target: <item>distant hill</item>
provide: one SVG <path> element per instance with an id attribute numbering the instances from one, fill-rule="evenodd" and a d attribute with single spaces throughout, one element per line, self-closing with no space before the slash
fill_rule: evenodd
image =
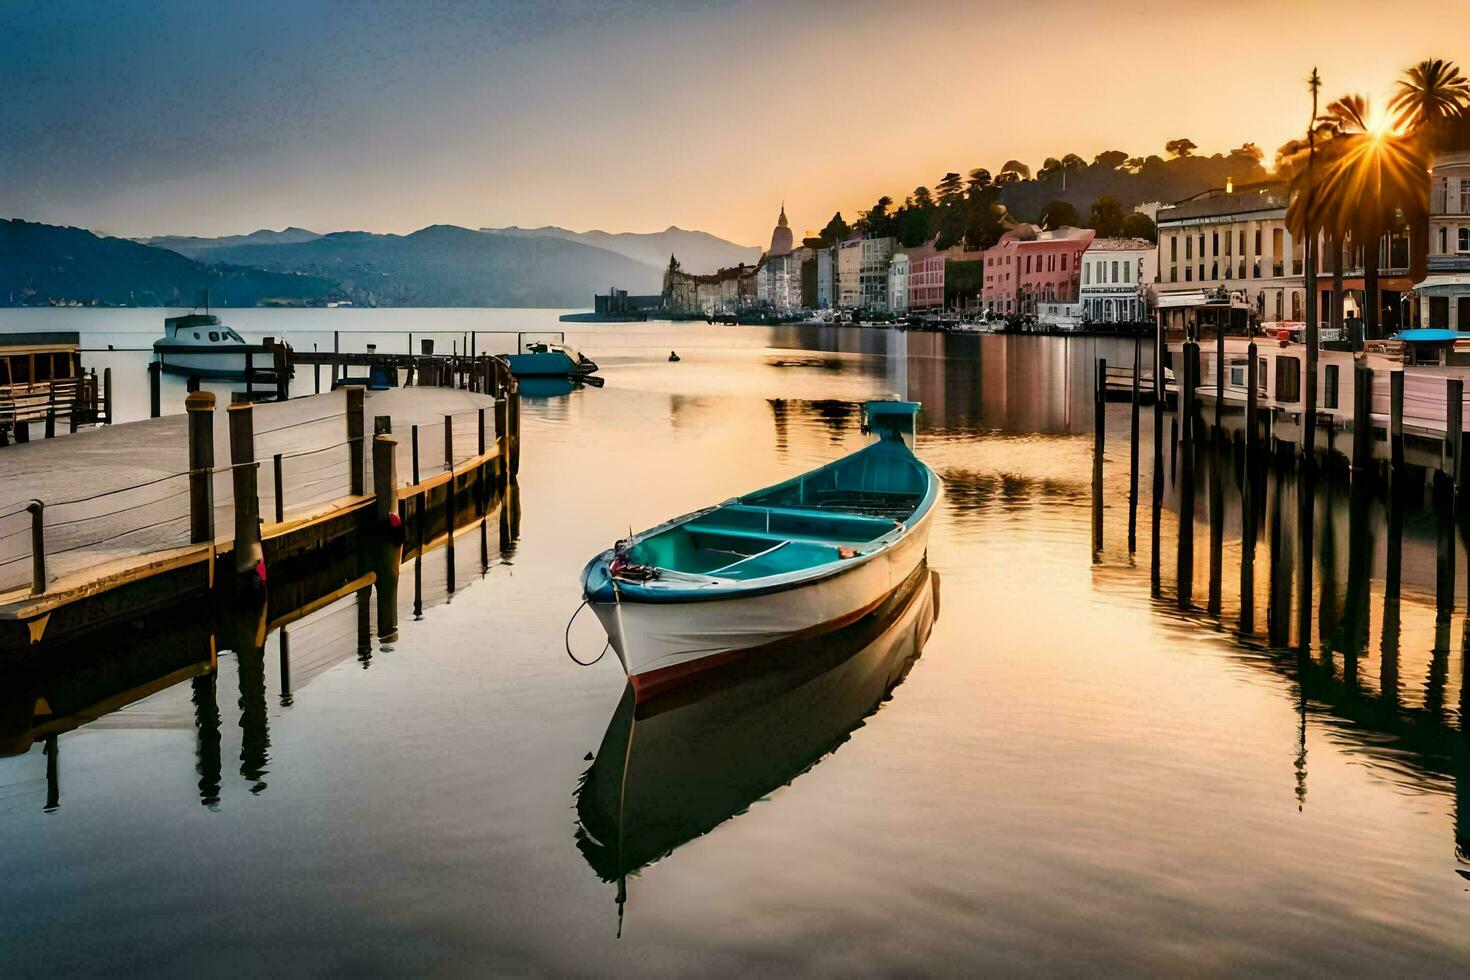
<path id="1" fill-rule="evenodd" d="M 335 294 L 335 282 L 321 277 L 200 263 L 176 252 L 118 238 L 98 236 L 84 229 L 0 218 L 0 305 L 41 305 L 52 301 L 145 306 L 191 306 L 201 301 L 207 289 L 211 303 L 221 306 L 253 306 L 271 302 L 318 303 Z"/>
<path id="2" fill-rule="evenodd" d="M 623 255 L 661 270 L 666 267 L 671 254 L 677 257 L 685 270 L 698 274 L 705 274 L 743 263 L 751 265 L 758 261 L 762 251 L 759 247 L 739 245 L 705 232 L 686 230 L 673 226 L 661 232 L 645 233 L 610 233 L 598 230 L 577 232 L 554 226 L 526 229 L 512 226 L 505 228 L 485 228 L 481 231 L 502 235 L 525 237 L 550 237 L 587 244 Z"/>
<path id="3" fill-rule="evenodd" d="M 292 244 L 313 240 L 320 237 L 318 233 L 292 226 L 280 231 L 262 229 L 248 234 L 208 238 L 189 236 L 159 236 L 133 240 L 142 244 L 168 249 L 196 259 L 215 249 L 245 245 Z"/>
<path id="4" fill-rule="evenodd" d="M 385 306 L 460 306 L 589 307 L 594 294 L 615 286 L 637 294 L 661 291 L 661 269 L 610 251 L 557 236 L 528 236 L 478 231 L 451 225 L 435 225 L 405 236 L 341 231 L 298 243 L 240 245 L 209 250 L 211 260 L 331 278 L 357 303 Z"/>

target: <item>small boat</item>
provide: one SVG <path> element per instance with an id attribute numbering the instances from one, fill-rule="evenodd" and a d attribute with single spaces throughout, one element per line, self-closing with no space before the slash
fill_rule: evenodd
<path id="1" fill-rule="evenodd" d="M 921 562 L 909 578 L 873 612 L 835 632 L 785 645 L 768 658 L 747 659 L 701 673 L 693 682 L 659 697 L 638 701 L 628 685 L 576 790 L 576 845 L 594 872 L 604 881 L 617 883 L 620 915 L 629 876 L 750 809 L 751 805 L 793 781 L 839 749 L 898 688 L 921 653 L 940 612 L 940 577 Z"/>
<path id="2" fill-rule="evenodd" d="M 216 315 L 192 313 L 165 319 L 165 336 L 154 343 L 154 351 L 164 372 L 195 377 L 228 380 L 244 380 L 246 368 L 246 356 L 243 348 L 250 346 L 233 329 L 222 324 Z"/>
<path id="3" fill-rule="evenodd" d="M 840 629 L 878 607 L 925 559 L 930 519 L 938 492 L 938 477 L 911 450 L 918 402 L 881 401 L 865 403 L 865 429 L 876 438 L 865 449 L 792 479 L 677 518 L 623 540 L 587 563 L 582 573 L 583 595 L 601 622 L 639 699 L 653 696 L 701 670 L 784 643 Z"/>
<path id="4" fill-rule="evenodd" d="M 546 342 L 534 342 L 526 345 L 526 353 L 507 355 L 511 373 L 516 377 L 546 377 L 579 378 L 594 374 L 598 369 L 598 365 L 575 349 L 566 344 Z"/>

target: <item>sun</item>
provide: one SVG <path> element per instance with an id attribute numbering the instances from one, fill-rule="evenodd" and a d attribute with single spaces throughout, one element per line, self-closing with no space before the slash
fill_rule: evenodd
<path id="1" fill-rule="evenodd" d="M 1365 120 L 1368 135 L 1375 139 L 1383 139 L 1394 134 L 1395 127 L 1393 119 L 1389 113 L 1381 107 L 1373 106 Z"/>

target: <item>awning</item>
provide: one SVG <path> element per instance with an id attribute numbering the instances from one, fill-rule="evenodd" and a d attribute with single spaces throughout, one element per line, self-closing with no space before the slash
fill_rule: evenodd
<path id="1" fill-rule="evenodd" d="M 1417 291 L 1436 287 L 1461 287 L 1470 288 L 1470 273 L 1444 273 L 1429 276 L 1416 287 Z"/>
<path id="2" fill-rule="evenodd" d="M 1217 291 L 1197 289 L 1161 292 L 1157 293 L 1154 305 L 1155 309 L 1165 309 L 1210 306 L 1216 306 L 1221 308 L 1238 307 L 1243 308 L 1243 304 L 1235 293 L 1230 293 L 1228 297 L 1222 297 Z"/>

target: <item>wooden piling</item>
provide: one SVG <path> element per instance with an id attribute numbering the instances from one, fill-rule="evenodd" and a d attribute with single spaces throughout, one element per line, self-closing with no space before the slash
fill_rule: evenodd
<path id="1" fill-rule="evenodd" d="M 253 405 L 249 403 L 232 404 L 227 411 L 234 506 L 234 566 L 237 574 L 244 574 L 254 569 L 263 557 L 260 538 L 258 483 L 258 471 L 255 462 L 253 431 Z"/>
<path id="2" fill-rule="evenodd" d="M 1255 628 L 1254 614 L 1255 588 L 1254 565 L 1257 535 L 1255 490 L 1259 463 L 1258 452 L 1258 368 L 1256 345 L 1252 342 L 1247 349 L 1248 363 L 1246 373 L 1247 383 L 1245 437 L 1244 441 L 1241 485 L 1242 501 L 1242 541 L 1240 631 L 1244 634 L 1253 633 Z"/>
<path id="3" fill-rule="evenodd" d="M 1462 460 L 1463 432 L 1463 380 L 1455 378 L 1446 381 L 1446 426 L 1442 452 L 1442 469 L 1449 477 L 1456 491 L 1461 487 L 1463 472 Z"/>
<path id="4" fill-rule="evenodd" d="M 46 593 L 48 585 L 44 533 L 44 503 L 39 500 L 33 500 L 25 507 L 31 517 L 32 594 L 39 595 Z"/>
<path id="5" fill-rule="evenodd" d="M 360 385 L 349 385 L 344 387 L 346 394 L 346 434 L 348 442 L 350 462 L 350 493 L 355 496 L 363 495 L 365 491 L 365 387 Z"/>
<path id="6" fill-rule="evenodd" d="M 1354 377 L 1354 436 L 1352 465 L 1354 481 L 1367 478 L 1372 469 L 1373 427 L 1371 416 L 1373 371 L 1362 364 L 1357 364 Z"/>
<path id="7" fill-rule="evenodd" d="M 163 412 L 163 401 L 162 380 L 163 370 L 158 361 L 152 359 L 148 364 L 148 417 L 156 420 Z"/>
<path id="8" fill-rule="evenodd" d="M 277 452 L 273 457 L 274 516 L 276 524 L 282 523 L 284 519 L 283 465 L 283 454 Z"/>
<path id="9" fill-rule="evenodd" d="M 1223 430 L 1223 412 L 1226 372 L 1225 327 L 1217 323 L 1216 328 L 1215 399 L 1212 440 L 1217 445 L 1221 442 Z"/>
<path id="10" fill-rule="evenodd" d="M 1393 487 L 1400 481 L 1404 462 L 1404 441 L 1403 424 L 1404 402 L 1404 382 L 1405 378 L 1403 370 L 1390 372 L 1390 426 L 1389 430 L 1390 452 L 1390 483 Z"/>
<path id="11" fill-rule="evenodd" d="M 444 440 L 445 468 L 450 477 L 446 483 L 446 549 L 448 557 L 446 584 L 447 590 L 451 593 L 455 591 L 454 534 L 456 527 L 456 512 L 457 506 L 454 470 L 453 439 L 453 415 L 445 414 L 444 419 Z"/>
<path id="12" fill-rule="evenodd" d="M 1105 435 L 1106 359 L 1099 358 L 1096 362 L 1096 379 L 1094 395 L 1094 436 L 1092 512 L 1093 550 L 1095 555 L 1101 552 L 1103 544 L 1103 464 Z"/>
<path id="13" fill-rule="evenodd" d="M 396 452 L 398 444 L 396 438 L 389 434 L 379 434 L 374 437 L 373 468 L 373 485 L 376 502 L 376 513 L 379 520 L 386 521 L 398 511 L 398 499 L 396 473 Z"/>
<path id="14" fill-rule="evenodd" d="M 55 422 L 57 411 L 56 388 L 54 379 L 48 386 L 48 398 L 47 409 L 44 421 L 44 438 L 50 439 L 55 437 Z"/>
<path id="15" fill-rule="evenodd" d="M 248 400 L 254 401 L 254 376 L 255 376 L 253 351 L 247 350 L 245 353 L 245 392 Z"/>
<path id="16" fill-rule="evenodd" d="M 1198 345 L 1191 340 L 1184 344 L 1183 368 L 1185 373 L 1181 380 L 1179 421 L 1182 432 L 1180 468 L 1178 481 L 1179 521 L 1176 570 L 1178 607 L 1187 608 L 1192 604 L 1194 483 L 1196 390 L 1199 374 Z"/>
<path id="17" fill-rule="evenodd" d="M 103 413 L 105 417 L 105 423 L 110 425 L 114 422 L 113 407 L 113 394 L 112 371 L 111 367 L 106 367 L 103 372 L 102 379 L 102 393 Z"/>
<path id="18" fill-rule="evenodd" d="M 215 396 L 212 392 L 194 391 L 187 396 L 185 403 L 188 420 L 188 443 L 190 507 L 190 543 L 208 543 L 214 540 L 213 471 L 214 464 L 213 421 L 215 406 Z"/>
<path id="19" fill-rule="evenodd" d="M 1129 502 L 1128 547 L 1130 555 L 1136 552 L 1137 505 L 1140 461 L 1139 454 L 1140 423 L 1141 351 L 1141 337 L 1135 335 L 1130 412 L 1130 479 Z"/>
<path id="20" fill-rule="evenodd" d="M 520 415 L 521 403 L 518 385 L 512 385 L 507 389 L 508 407 L 508 418 L 510 438 L 509 448 L 510 456 L 510 473 L 515 474 L 519 473 L 521 424 Z"/>

